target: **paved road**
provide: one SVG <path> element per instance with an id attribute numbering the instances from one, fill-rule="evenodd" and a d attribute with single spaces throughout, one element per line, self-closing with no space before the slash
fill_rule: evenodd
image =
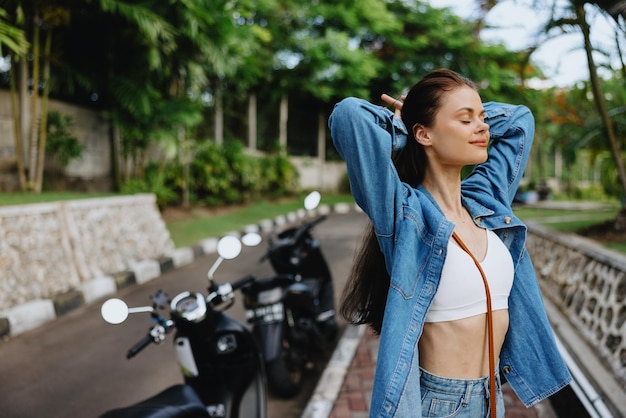
<path id="1" fill-rule="evenodd" d="M 125 360 L 126 350 L 143 336 L 151 324 L 146 314 L 134 314 L 123 324 L 115 326 L 104 323 L 99 314 L 100 302 L 73 311 L 45 326 L 0 343 L 0 418 L 32 418 L 36 417 L 57 418 L 95 417 L 110 408 L 127 405 L 152 395 L 172 384 L 183 381 L 175 360 L 171 334 L 161 346 L 150 346 L 132 360 Z M 365 223 L 365 215 L 353 213 L 345 215 L 332 215 L 315 229 L 315 235 L 319 238 L 335 279 L 338 299 L 350 266 Z M 189 265 L 170 271 L 147 283 L 122 289 L 116 296 L 122 298 L 131 306 L 147 305 L 148 297 L 158 289 L 164 289 L 171 297 L 183 290 L 205 291 L 206 285 L 206 272 L 216 256 L 206 255 Z M 229 281 L 253 272 L 259 276 L 270 274 L 270 266 L 266 263 L 259 266 L 258 261 L 265 248 L 263 242 L 259 248 L 246 248 L 237 260 L 224 262 L 216 274 L 216 280 Z M 323 367 L 310 372 L 307 386 L 298 398 L 290 400 L 269 399 L 268 417 L 299 417 L 306 404 Z M 245 316 L 239 302 L 228 311 L 231 315 L 242 320 Z"/>

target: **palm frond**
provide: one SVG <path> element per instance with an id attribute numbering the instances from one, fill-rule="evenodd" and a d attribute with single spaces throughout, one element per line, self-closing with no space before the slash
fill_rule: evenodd
<path id="1" fill-rule="evenodd" d="M 29 45 L 23 30 L 11 24 L 7 19 L 8 14 L 7 14 L 6 10 L 0 8 L 0 50 L 4 44 L 11 51 L 20 55 L 24 54 L 28 51 Z"/>

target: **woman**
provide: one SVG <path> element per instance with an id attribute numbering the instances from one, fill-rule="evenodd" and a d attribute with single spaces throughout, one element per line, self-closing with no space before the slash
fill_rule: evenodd
<path id="1" fill-rule="evenodd" d="M 350 322 L 371 325 L 381 336 L 370 413 L 374 417 L 447 416 L 468 417 L 505 416 L 497 367 L 527 408 L 569 384 L 570 375 L 559 354 L 545 311 L 531 260 L 525 250 L 526 228 L 512 212 L 511 204 L 528 158 L 534 134 L 534 120 L 527 107 L 482 102 L 474 84 L 449 69 L 435 70 L 411 88 L 403 103 L 384 94 L 381 98 L 401 112 L 401 121 L 389 110 L 352 97 L 338 103 L 328 121 L 336 148 L 346 161 L 351 188 L 356 201 L 371 219 L 371 227 L 343 297 L 342 312 Z M 464 180 L 460 180 L 463 166 L 476 166 Z"/>

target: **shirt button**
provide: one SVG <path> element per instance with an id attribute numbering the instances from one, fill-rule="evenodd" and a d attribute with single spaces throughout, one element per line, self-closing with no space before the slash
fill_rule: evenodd
<path id="1" fill-rule="evenodd" d="M 507 216 L 504 219 L 505 224 L 510 224 L 511 222 L 511 217 Z"/>
<path id="2" fill-rule="evenodd" d="M 441 247 L 438 252 L 438 255 L 441 256 L 443 252 L 443 250 Z"/>
<path id="3" fill-rule="evenodd" d="M 509 374 L 510 372 L 510 368 L 508 365 L 503 367 L 503 371 L 505 374 Z"/>

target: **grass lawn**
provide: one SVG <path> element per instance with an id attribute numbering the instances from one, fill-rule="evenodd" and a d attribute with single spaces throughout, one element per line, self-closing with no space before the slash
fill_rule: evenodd
<path id="1" fill-rule="evenodd" d="M 570 233 L 576 233 L 590 227 L 599 225 L 615 220 L 617 214 L 621 208 L 617 201 L 612 204 L 603 205 L 603 207 L 591 210 L 571 210 L 522 207 L 514 210 L 517 216 L 524 221 L 533 221 L 555 230 Z M 603 242 L 599 237 L 594 239 L 609 249 L 626 254 L 626 239 L 622 240 L 613 238 Z"/>
<path id="2" fill-rule="evenodd" d="M 590 226 L 602 223 L 609 220 L 614 219 L 620 208 L 618 204 L 608 204 L 600 208 L 589 210 L 583 210 L 551 209 L 538 207 L 524 206 L 514 209 L 515 214 L 523 221 L 533 221 L 559 231 L 575 233 L 575 232 Z"/>
<path id="3" fill-rule="evenodd" d="M 14 193 L 0 193 L 0 206 L 18 205 L 40 203 L 44 203 L 69 200 L 77 200 L 90 198 L 109 197 L 116 196 L 119 194 L 109 193 L 90 193 L 68 192 L 45 192 L 40 194 L 36 194 L 27 192 L 16 192 Z"/>
<path id="4" fill-rule="evenodd" d="M 303 198 L 296 198 L 292 199 L 284 199 L 279 202 L 262 201 L 231 210 L 227 210 L 220 214 L 207 216 L 206 212 L 192 212 L 187 216 L 180 219 L 169 219 L 165 216 L 167 227 L 176 247 L 181 247 L 193 245 L 208 237 L 216 237 L 228 232 L 241 230 L 244 225 L 255 224 L 265 219 L 273 219 L 277 216 L 286 214 L 303 208 Z M 322 195 L 321 204 L 354 203 L 352 196 L 348 195 Z"/>

